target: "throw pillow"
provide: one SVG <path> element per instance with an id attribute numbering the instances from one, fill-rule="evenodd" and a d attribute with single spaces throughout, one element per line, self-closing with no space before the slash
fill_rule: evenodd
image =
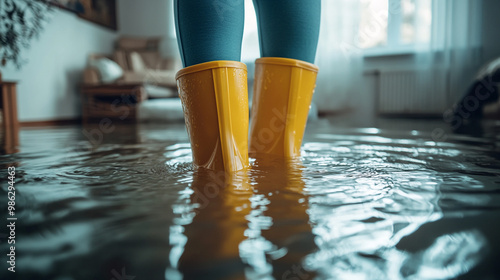
<path id="1" fill-rule="evenodd" d="M 141 72 L 147 70 L 147 67 L 140 54 L 136 52 L 132 52 L 131 54 L 130 52 L 130 63 L 132 71 L 137 72 Z"/>
<path id="2" fill-rule="evenodd" d="M 123 76 L 123 69 L 115 62 L 107 58 L 100 58 L 98 59 L 92 60 L 90 63 L 92 67 L 95 67 L 98 71 L 100 75 L 102 83 L 111 83 L 115 81 Z"/>

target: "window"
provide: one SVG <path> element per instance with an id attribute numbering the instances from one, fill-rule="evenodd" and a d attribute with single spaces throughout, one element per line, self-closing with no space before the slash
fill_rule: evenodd
<path id="1" fill-rule="evenodd" d="M 359 46 L 364 50 L 364 54 L 368 56 L 404 53 L 410 52 L 416 46 L 430 43 L 432 15 L 431 0 L 361 0 L 361 13 L 359 31 Z"/>

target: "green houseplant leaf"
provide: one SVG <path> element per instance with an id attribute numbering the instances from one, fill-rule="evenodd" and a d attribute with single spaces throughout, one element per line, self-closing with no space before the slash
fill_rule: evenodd
<path id="1" fill-rule="evenodd" d="M 20 68 L 24 62 L 21 56 L 21 50 L 29 47 L 32 39 L 37 37 L 42 30 L 44 25 L 53 9 L 49 2 L 54 0 L 0 0 L 0 65 L 5 65 L 8 61 Z"/>

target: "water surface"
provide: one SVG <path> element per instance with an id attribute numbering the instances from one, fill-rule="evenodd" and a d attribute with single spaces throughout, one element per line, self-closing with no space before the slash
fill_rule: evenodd
<path id="1" fill-rule="evenodd" d="M 409 125 L 398 122 L 376 128 L 341 128 L 326 120 L 308 126 L 301 159 L 293 161 L 270 157 L 253 161 L 250 171 L 231 174 L 192 169 L 191 153 L 183 124 L 113 126 L 112 131 L 103 131 L 99 126 L 25 129 L 21 133 L 21 145 L 18 153 L 0 156 L 1 175 L 5 179 L 8 166 L 16 166 L 16 274 L 8 272 L 6 262 L 8 248 L 6 231 L 1 231 L 1 279 L 124 279 L 444 279 L 498 279 L 500 274 L 498 263 L 500 242 L 500 157 L 498 125 L 492 124 L 481 137 L 447 134 L 446 141 L 433 141 L 431 124 Z M 7 216 L 7 182 L 2 178 L 0 197 L 3 217 Z"/>

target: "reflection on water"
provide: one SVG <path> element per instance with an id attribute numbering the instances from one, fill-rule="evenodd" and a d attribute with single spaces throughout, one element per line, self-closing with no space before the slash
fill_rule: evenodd
<path id="1" fill-rule="evenodd" d="M 191 210 L 187 212 L 179 211 L 183 220 L 178 224 L 183 226 L 183 233 L 185 237 L 184 248 L 177 254 L 171 254 L 171 260 L 180 258 L 174 262 L 184 277 L 191 279 L 201 279 L 207 274 L 217 278 L 226 278 L 230 276 L 243 278 L 244 263 L 239 257 L 238 245 L 246 238 L 244 233 L 247 227 L 246 215 L 250 213 L 250 200 L 252 193 L 248 179 L 244 173 L 230 175 L 223 172 L 215 172 L 200 170 L 193 173 L 193 180 L 191 184 L 189 200 L 186 206 L 177 205 L 177 207 Z M 200 258 L 207 261 L 200 263 Z"/>
<path id="2" fill-rule="evenodd" d="M 16 242 L 16 279 L 271 279 L 449 279 L 459 277 L 470 279 L 495 279 L 500 273 L 497 262 L 499 256 L 500 214 L 500 157 L 497 137 L 474 138 L 465 136 L 450 136 L 447 142 L 433 142 L 426 130 L 342 129 L 309 127 L 301 159 L 293 162 L 271 157 L 253 160 L 249 171 L 233 174 L 191 169 L 191 153 L 183 124 L 166 127 L 117 126 L 107 133 L 96 127 L 22 130 L 20 153 L 0 156 L 0 166 L 3 173 L 9 166 L 16 166 L 17 207 Z M 0 232 L 0 262 L 6 263 L 7 242 L 5 232 Z M 7 184 L 2 182 L 0 204 L 7 205 Z M 11 275 L 1 269 L 0 279 L 11 279 Z"/>

